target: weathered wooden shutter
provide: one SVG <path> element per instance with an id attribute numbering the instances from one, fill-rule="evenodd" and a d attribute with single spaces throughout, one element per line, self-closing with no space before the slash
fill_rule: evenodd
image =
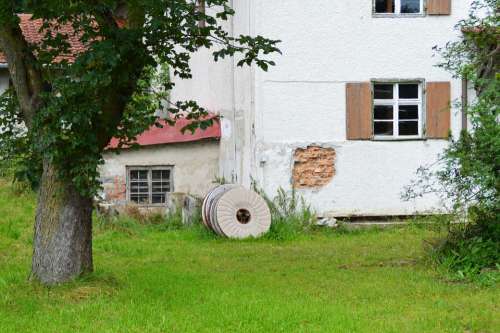
<path id="1" fill-rule="evenodd" d="M 363 82 L 361 83 L 346 83 L 346 110 L 347 140 L 367 140 L 372 138 L 372 103 L 371 82 Z"/>
<path id="2" fill-rule="evenodd" d="M 427 14 L 430 15 L 450 15 L 451 13 L 451 0 L 427 0 Z"/>
<path id="3" fill-rule="evenodd" d="M 426 137 L 431 138 L 444 139 L 448 138 L 450 129 L 450 119 L 451 97 L 451 93 L 450 82 L 428 82 L 426 89 Z"/>

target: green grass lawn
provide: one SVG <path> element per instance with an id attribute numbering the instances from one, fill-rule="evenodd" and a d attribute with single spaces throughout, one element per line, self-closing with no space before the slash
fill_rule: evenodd
<path id="1" fill-rule="evenodd" d="M 316 232 L 287 241 L 253 240 L 240 242 L 214 238 L 201 229 L 166 230 L 160 226 L 96 227 L 94 241 L 95 273 L 66 285 L 49 289 L 27 281 L 30 264 L 34 197 L 29 195 L 16 196 L 6 184 L 0 182 L 0 332 L 308 332 L 500 332 L 499 288 L 449 282 L 423 263 L 423 240 L 436 235 L 433 231 L 415 227 L 350 233 L 332 232 Z"/>

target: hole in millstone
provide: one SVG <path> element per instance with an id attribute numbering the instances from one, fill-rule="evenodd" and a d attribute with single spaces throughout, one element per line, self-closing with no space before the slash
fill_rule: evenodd
<path id="1" fill-rule="evenodd" d="M 239 209 L 236 213 L 236 217 L 239 223 L 243 224 L 247 224 L 249 223 L 251 219 L 251 215 L 249 211 L 246 209 Z"/>

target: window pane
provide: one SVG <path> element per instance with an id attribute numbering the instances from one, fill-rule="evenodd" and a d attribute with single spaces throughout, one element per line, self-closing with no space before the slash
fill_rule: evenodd
<path id="1" fill-rule="evenodd" d="M 399 108 L 399 119 L 418 119 L 418 106 L 416 105 L 400 105 Z"/>
<path id="2" fill-rule="evenodd" d="M 164 180 L 169 178 L 170 170 L 153 170 L 152 173 L 152 180 Z"/>
<path id="3" fill-rule="evenodd" d="M 393 135 L 393 122 L 374 122 L 374 134 L 377 135 Z"/>
<path id="4" fill-rule="evenodd" d="M 148 171 L 146 170 L 131 170 L 130 172 L 130 176 L 131 180 L 147 180 L 148 176 L 147 178 Z"/>
<path id="5" fill-rule="evenodd" d="M 423 1 L 421 0 L 401 0 L 401 13 L 420 13 L 420 1 Z"/>
<path id="6" fill-rule="evenodd" d="M 375 105 L 374 110 L 374 119 L 384 120 L 388 120 L 393 119 L 393 106 L 391 105 Z"/>
<path id="7" fill-rule="evenodd" d="M 394 13 L 394 8 L 395 8 L 394 4 L 394 0 L 376 0 L 375 5 L 375 12 L 378 13 Z"/>
<path id="8" fill-rule="evenodd" d="M 148 196 L 149 195 L 141 195 L 131 194 L 130 196 L 130 200 L 133 202 L 140 204 L 148 204 L 149 199 Z"/>
<path id="9" fill-rule="evenodd" d="M 418 84 L 399 84 L 399 98 L 402 99 L 418 99 Z"/>
<path id="10" fill-rule="evenodd" d="M 146 182 L 131 182 L 130 184 L 131 188 L 131 192 L 143 192 L 144 188 L 147 192 L 148 187 L 148 183 Z"/>
<path id="11" fill-rule="evenodd" d="M 130 193 L 133 194 L 137 194 L 146 193 L 150 192 L 148 190 L 148 187 L 133 187 L 132 185 Z"/>
<path id="12" fill-rule="evenodd" d="M 418 135 L 418 121 L 400 121 L 399 124 L 399 135 L 403 136 L 406 135 Z"/>
<path id="13" fill-rule="evenodd" d="M 391 84 L 375 84 L 374 87 L 374 98 L 377 99 L 392 99 L 393 97 L 393 85 Z"/>
<path id="14" fill-rule="evenodd" d="M 156 183 L 153 183 L 152 187 L 152 191 L 153 193 L 158 192 L 168 192 L 170 191 L 170 187 L 169 182 L 160 182 Z"/>
<path id="15" fill-rule="evenodd" d="M 165 194 L 152 194 L 152 203 L 154 204 L 158 204 L 165 203 Z"/>
<path id="16" fill-rule="evenodd" d="M 131 181 L 131 186 L 134 187 L 146 187 L 148 186 L 148 182 L 146 181 Z"/>
<path id="17" fill-rule="evenodd" d="M 170 170 L 153 170 L 152 173 L 152 180 L 155 181 L 169 181 L 170 179 Z"/>

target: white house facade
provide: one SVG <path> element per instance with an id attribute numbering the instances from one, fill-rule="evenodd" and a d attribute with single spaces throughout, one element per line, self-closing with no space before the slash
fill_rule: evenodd
<path id="1" fill-rule="evenodd" d="M 460 109 L 452 105 L 462 98 L 462 82 L 435 65 L 441 60 L 432 47 L 457 39 L 456 23 L 467 15 L 471 0 L 362 0 L 336 1 L 328 0 L 304 1 L 232 0 L 237 14 L 226 27 L 233 34 L 261 35 L 282 41 L 280 48 L 283 54 L 272 58 L 278 64 L 267 72 L 254 68 L 237 68 L 235 59 L 213 63 L 209 51 L 198 52 L 192 58 L 193 80 L 178 80 L 173 93 L 174 100 L 197 99 L 203 105 L 223 116 L 220 149 L 220 175 L 228 180 L 247 185 L 254 181 L 271 196 L 281 187 L 287 189 L 296 188 L 322 216 L 385 215 L 404 215 L 438 211 L 442 205 L 437 198 L 431 196 L 408 202 L 401 200 L 402 188 L 415 178 L 417 167 L 433 163 L 447 145 L 449 136 L 457 137 L 463 125 Z"/>

